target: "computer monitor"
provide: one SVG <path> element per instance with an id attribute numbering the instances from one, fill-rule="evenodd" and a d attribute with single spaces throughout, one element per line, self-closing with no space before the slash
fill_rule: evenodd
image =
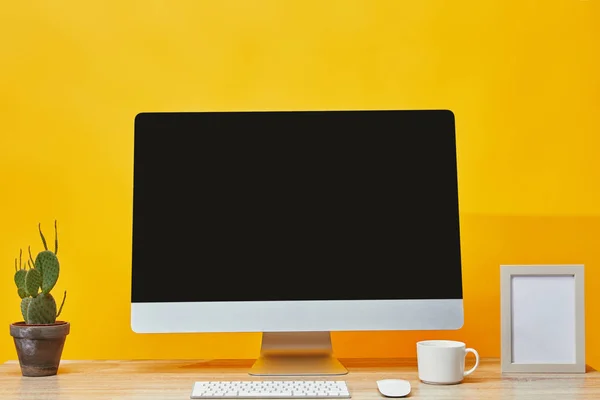
<path id="1" fill-rule="evenodd" d="M 332 353 L 330 331 L 395 330 L 452 330 L 463 326 L 463 312 L 455 118 L 449 110 L 391 110 L 337 111 L 148 112 L 135 116 L 132 263 L 131 327 L 137 333 L 201 332 L 263 332 L 261 352 L 250 373 L 256 375 L 328 375 L 348 372 Z"/>

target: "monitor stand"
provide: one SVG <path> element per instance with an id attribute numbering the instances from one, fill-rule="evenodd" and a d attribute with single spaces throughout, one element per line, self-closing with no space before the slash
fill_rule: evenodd
<path id="1" fill-rule="evenodd" d="M 343 375 L 349 372 L 333 355 L 330 332 L 264 332 L 262 338 L 262 342 L 260 355 L 249 372 L 250 375 L 261 376 L 303 376 L 326 375 Z"/>

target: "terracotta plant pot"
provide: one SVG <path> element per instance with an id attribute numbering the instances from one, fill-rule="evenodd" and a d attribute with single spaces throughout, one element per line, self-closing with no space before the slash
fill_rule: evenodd
<path id="1" fill-rule="evenodd" d="M 56 375 L 58 370 L 66 337 L 70 331 L 70 323 L 62 321 L 56 321 L 56 323 L 45 325 L 29 325 L 24 322 L 18 322 L 10 325 L 10 333 L 14 340 L 15 345 L 23 377 L 24 376 L 35 377 Z"/>

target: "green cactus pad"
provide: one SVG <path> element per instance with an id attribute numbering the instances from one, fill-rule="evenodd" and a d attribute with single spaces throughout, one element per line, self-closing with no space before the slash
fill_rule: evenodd
<path id="1" fill-rule="evenodd" d="M 36 298 L 32 298 L 27 309 L 27 324 L 51 324 L 56 322 L 57 309 L 56 302 L 51 294 L 40 293 Z"/>
<path id="2" fill-rule="evenodd" d="M 42 283 L 42 276 L 40 272 L 36 269 L 30 269 L 26 271 L 25 282 L 24 288 L 28 295 L 33 297 L 37 297 L 39 289 Z"/>
<path id="3" fill-rule="evenodd" d="M 28 318 L 28 308 L 30 303 L 32 299 L 31 297 L 26 297 L 22 299 L 20 309 L 21 307 L 21 312 L 24 320 L 27 324 Z"/>
<path id="4" fill-rule="evenodd" d="M 27 297 L 28 297 L 28 295 L 24 288 L 20 288 L 22 287 L 18 288 L 17 292 L 20 298 L 23 299 Z"/>
<path id="5" fill-rule="evenodd" d="M 35 261 L 35 269 L 37 269 L 41 272 L 42 280 L 41 284 L 42 292 L 47 294 L 52 290 L 56 283 L 59 277 L 60 267 L 58 259 L 55 254 L 51 251 L 46 250 L 39 253 L 38 254 Z"/>
<path id="6" fill-rule="evenodd" d="M 27 271 L 23 269 L 21 269 L 16 271 L 14 278 L 15 283 L 18 289 L 19 288 L 23 288 L 24 290 L 25 282 L 25 278 Z"/>

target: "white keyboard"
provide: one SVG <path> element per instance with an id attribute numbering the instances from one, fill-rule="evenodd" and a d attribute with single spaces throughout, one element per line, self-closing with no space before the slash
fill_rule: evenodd
<path id="1" fill-rule="evenodd" d="M 269 381 L 203 381 L 195 382 L 190 399 L 300 399 L 298 398 L 307 399 L 342 398 L 346 399 L 351 398 L 345 381 L 323 380 L 312 381 L 304 380 L 273 380 Z"/>

